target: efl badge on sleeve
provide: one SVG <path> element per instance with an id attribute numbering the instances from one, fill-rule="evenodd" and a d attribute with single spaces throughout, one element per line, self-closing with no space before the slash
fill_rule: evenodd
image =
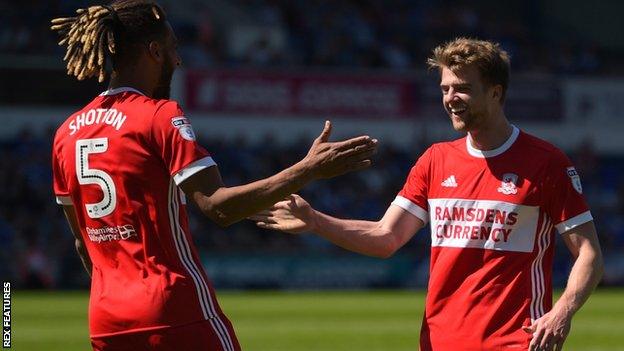
<path id="1" fill-rule="evenodd" d="M 580 194 L 582 194 L 582 186 L 580 178 L 577 171 L 576 171 L 575 167 L 569 167 L 566 169 L 567 173 L 571 180 L 571 182 L 575 190 Z"/>
<path id="2" fill-rule="evenodd" d="M 173 126 L 177 128 L 182 138 L 186 139 L 184 140 L 195 141 L 196 139 L 195 134 L 193 130 L 192 126 L 190 122 L 187 118 L 182 116 L 172 118 L 171 122 Z"/>
<path id="3" fill-rule="evenodd" d="M 498 189 L 498 192 L 500 192 L 506 195 L 517 194 L 518 191 L 517 187 L 518 177 L 516 174 L 512 173 L 505 173 L 502 178 L 501 185 Z"/>

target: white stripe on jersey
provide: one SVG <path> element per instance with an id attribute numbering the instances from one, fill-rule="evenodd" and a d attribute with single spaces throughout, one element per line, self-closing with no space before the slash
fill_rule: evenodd
<path id="1" fill-rule="evenodd" d="M 539 281 L 538 263 L 539 259 L 539 255 L 542 249 L 541 241 L 542 235 L 546 228 L 547 224 L 547 219 L 543 215 L 543 221 L 540 229 L 536 237 L 538 249 L 537 248 L 537 253 L 531 265 L 531 278 L 532 294 L 530 310 L 531 316 L 531 320 L 534 321 L 540 317 L 539 310 L 537 306 L 540 286 Z"/>
<path id="2" fill-rule="evenodd" d="M 546 280 L 544 272 L 544 268 L 543 259 L 547 251 L 550 246 L 551 242 L 553 226 L 552 222 L 549 218 L 546 230 L 544 233 L 544 246 L 542 254 L 540 258 L 539 265 L 539 270 L 541 274 L 541 278 L 542 292 L 539 298 L 540 317 L 545 314 L 544 305 L 544 297 L 546 293 Z"/>
<path id="3" fill-rule="evenodd" d="M 168 196 L 168 202 L 169 220 L 174 243 L 179 256 L 181 261 L 185 268 L 190 274 L 192 279 L 194 280 L 196 289 L 198 296 L 201 296 L 200 285 L 196 276 L 192 274 L 190 269 L 186 260 L 184 260 L 182 254 L 179 241 L 177 238 L 177 228 L 176 221 L 173 210 L 174 211 L 173 207 L 174 205 L 172 200 L 174 195 L 174 189 L 173 184 L 174 183 L 170 182 Z M 200 303 L 205 320 L 210 317 L 204 304 L 203 300 L 200 299 Z"/>
<path id="4" fill-rule="evenodd" d="M 205 294 L 206 301 L 211 313 L 214 317 L 209 320 L 215 330 L 218 334 L 224 350 L 229 351 L 233 351 L 234 349 L 232 341 L 227 328 L 220 318 L 214 306 L 209 288 L 204 276 L 201 272 L 194 260 L 193 260 L 189 243 L 179 222 L 179 205 L 177 201 L 182 195 L 182 193 L 177 186 L 173 186 L 176 193 L 174 197 L 175 207 L 174 205 L 176 223 L 177 223 L 181 240 L 182 246 L 187 254 L 188 259 L 194 272 L 198 275 L 204 289 L 202 290 Z"/>
<path id="5" fill-rule="evenodd" d="M 170 223 L 173 237 L 179 257 L 183 265 L 193 280 L 197 291 L 201 308 L 205 319 L 209 320 L 219 339 L 224 350 L 229 351 L 234 351 L 233 343 L 226 327 L 219 317 L 215 310 L 208 286 L 198 267 L 192 258 L 190 247 L 179 221 L 179 202 L 180 196 L 179 189 L 171 179 L 169 189 L 169 209 Z"/>
<path id="6" fill-rule="evenodd" d="M 531 265 L 531 273 L 532 295 L 530 310 L 531 318 L 532 322 L 538 319 L 545 314 L 543 304 L 543 300 L 545 292 L 545 279 L 542 262 L 546 251 L 550 245 L 550 234 L 553 228 L 552 223 L 544 213 L 542 227 L 541 228 L 537 235 L 538 245 L 538 249 L 537 254 Z"/>

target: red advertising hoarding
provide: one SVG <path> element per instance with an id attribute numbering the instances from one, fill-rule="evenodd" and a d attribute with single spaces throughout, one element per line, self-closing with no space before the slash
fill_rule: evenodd
<path id="1" fill-rule="evenodd" d="M 298 72 L 236 69 L 238 70 L 187 71 L 185 79 L 186 89 L 186 107 L 192 110 L 216 113 L 231 113 L 255 116 L 261 115 L 354 117 L 367 118 L 436 118 L 445 116 L 437 75 L 407 75 L 363 73 Z M 518 76 L 512 79 L 505 103 L 505 110 L 511 121 L 526 120 L 553 122 L 562 120 L 561 80 L 553 76 Z"/>
<path id="2" fill-rule="evenodd" d="M 191 71 L 186 74 L 186 103 L 188 108 L 202 111 L 249 114 L 304 115 L 363 116 L 385 118 L 413 116 L 417 115 L 416 95 L 410 81 L 401 77 L 386 77 L 366 75 L 344 74 L 339 75 L 252 71 L 238 70 L 217 70 L 213 71 Z"/>

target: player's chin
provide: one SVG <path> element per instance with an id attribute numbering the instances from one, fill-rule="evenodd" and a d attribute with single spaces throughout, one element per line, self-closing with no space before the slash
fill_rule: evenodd
<path id="1" fill-rule="evenodd" d="M 450 116 L 451 121 L 454 129 L 455 130 L 459 132 L 466 132 L 467 130 L 467 124 L 461 119 L 455 116 L 451 115 Z"/>

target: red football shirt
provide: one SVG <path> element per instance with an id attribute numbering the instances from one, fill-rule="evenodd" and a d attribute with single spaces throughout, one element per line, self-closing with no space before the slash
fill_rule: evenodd
<path id="1" fill-rule="evenodd" d="M 424 221 L 430 223 L 432 243 L 428 291 L 420 341 L 421 350 L 515 350 L 528 348 L 530 336 L 521 329 L 550 310 L 552 303 L 552 285 L 551 280 L 555 228 L 560 234 L 593 219 L 583 197 L 579 177 L 568 158 L 553 145 L 513 128 L 513 134 L 499 149 L 483 152 L 472 147 L 469 136 L 452 142 L 435 144 L 426 151 L 413 167 L 403 188 L 393 203 Z"/>
<path id="2" fill-rule="evenodd" d="M 80 229 L 93 265 L 89 312 L 90 335 L 96 337 L 182 325 L 201 320 L 210 320 L 225 350 L 233 349 L 232 331 L 216 300 L 214 292 L 201 264 L 190 234 L 185 206 L 185 197 L 177 185 L 200 170 L 216 165 L 208 152 L 198 145 L 190 123 L 175 101 L 150 99 L 132 88 L 120 88 L 104 92 L 81 110 L 69 117 L 58 129 L 54 140 L 53 155 L 54 190 L 59 204 L 74 204 Z"/>

